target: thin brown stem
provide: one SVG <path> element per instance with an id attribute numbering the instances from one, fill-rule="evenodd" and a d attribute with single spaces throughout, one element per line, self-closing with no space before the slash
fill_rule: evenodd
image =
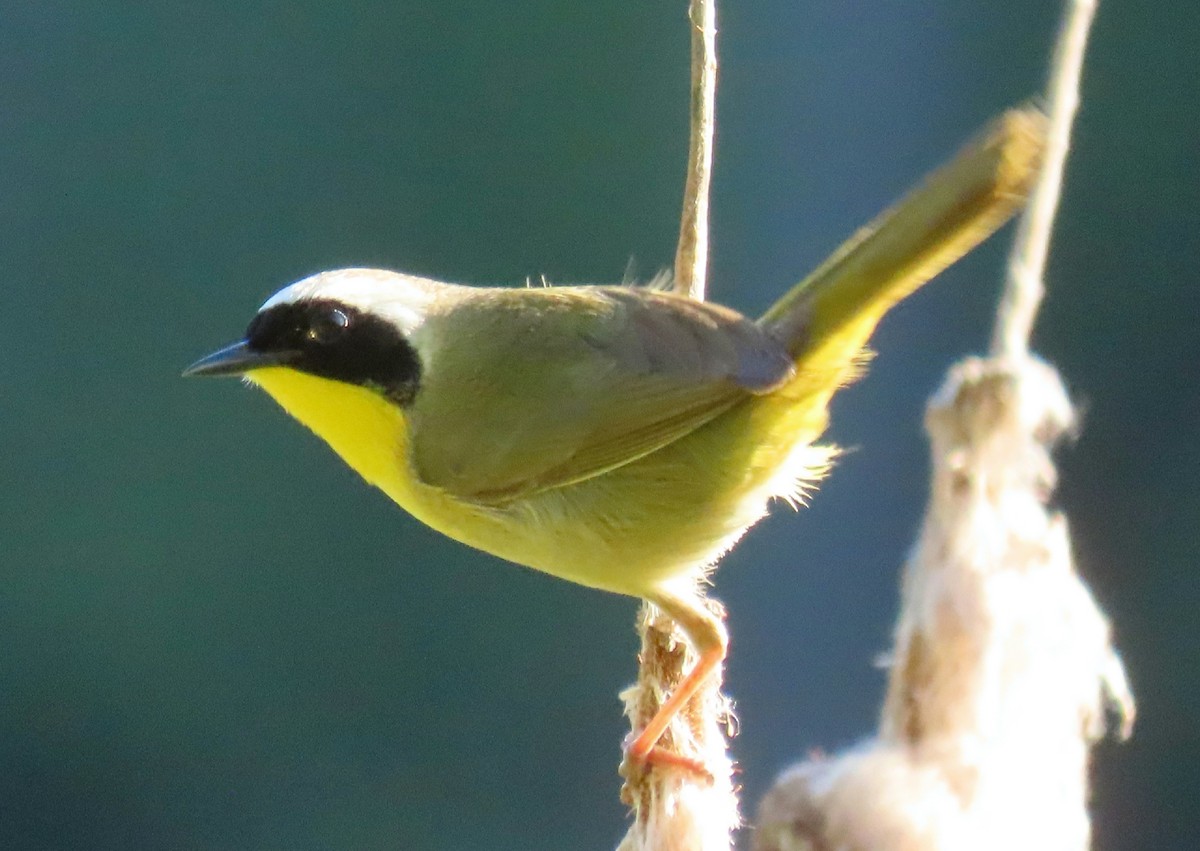
<path id="1" fill-rule="evenodd" d="M 689 152 L 679 240 L 675 262 L 675 291 L 698 300 L 705 299 L 709 235 L 709 198 L 715 122 L 716 58 L 716 0 L 691 0 L 689 11 L 691 26 L 691 114 Z"/>
<path id="2" fill-rule="evenodd" d="M 1080 99 L 1080 81 L 1087 39 L 1097 5 L 1096 0 L 1069 0 L 1052 60 L 1047 92 L 1049 123 L 1045 160 L 1030 202 L 1022 215 L 1010 259 L 1005 289 L 998 310 L 991 346 L 992 356 L 1015 358 L 1027 356 L 1032 329 L 1044 292 L 1044 273 L 1053 224 L 1061 194 L 1065 165 L 1070 145 L 1070 132 Z"/>

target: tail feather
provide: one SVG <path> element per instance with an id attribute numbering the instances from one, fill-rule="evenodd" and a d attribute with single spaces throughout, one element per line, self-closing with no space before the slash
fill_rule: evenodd
<path id="1" fill-rule="evenodd" d="M 786 346 L 801 370 L 851 372 L 868 338 L 886 311 L 966 253 L 1005 223 L 1024 201 L 1038 173 L 1044 151 L 1046 122 L 1044 114 L 1035 108 L 1013 109 L 996 120 L 952 161 L 929 176 L 920 186 L 853 236 L 822 265 L 788 293 L 759 320 L 760 325 Z"/>

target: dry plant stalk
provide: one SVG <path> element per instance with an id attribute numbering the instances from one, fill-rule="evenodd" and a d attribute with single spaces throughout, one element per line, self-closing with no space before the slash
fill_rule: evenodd
<path id="1" fill-rule="evenodd" d="M 1046 157 L 1041 178 L 1019 223 L 1017 236 L 1010 256 L 1007 283 L 999 306 L 991 348 L 992 356 L 1016 358 L 1028 355 L 1033 326 L 1044 291 L 1044 272 L 1054 220 L 1057 210 L 1070 143 L 1071 129 L 1080 99 L 1080 83 L 1087 39 L 1097 6 L 1096 0 L 1068 0 L 1067 10 L 1051 62 L 1051 73 L 1048 87 L 1047 108 L 1050 119 Z"/>
<path id="2" fill-rule="evenodd" d="M 691 82 L 689 151 L 680 232 L 674 267 L 675 277 L 675 291 L 701 301 L 705 299 L 708 246 L 709 202 L 715 126 L 715 99 L 717 72 L 716 41 L 716 0 L 690 0 L 689 15 L 691 26 Z"/>
<path id="3" fill-rule="evenodd" d="M 1105 730 L 1106 697 L 1129 725 L 1134 710 L 1106 620 L 1073 568 L 1065 518 L 1044 505 L 1056 475 L 1049 453 L 1055 441 L 1073 427 L 1073 411 L 1055 370 L 1031 357 L 1016 362 L 970 359 L 953 368 L 942 390 L 931 401 L 926 423 L 934 461 L 932 493 L 921 535 L 905 570 L 889 687 L 877 737 L 833 758 L 810 760 L 785 772 L 760 806 L 756 850 L 841 849 L 848 851 L 984 851 L 1019 848 L 1029 851 L 1084 851 L 1090 842 L 1086 800 L 1088 748 Z"/>
<path id="4" fill-rule="evenodd" d="M 727 735 L 733 723 L 731 702 L 720 691 L 720 675 L 714 675 L 667 731 L 659 745 L 702 761 L 712 775 L 710 783 L 687 772 L 670 768 L 642 770 L 627 764 L 621 768 L 627 779 L 621 793 L 623 802 L 631 807 L 636 818 L 616 851 L 729 851 L 733 832 L 740 824 L 737 795 L 733 783 L 733 762 L 727 751 Z M 650 604 L 643 604 L 637 623 L 642 643 L 638 682 L 621 693 L 633 730 L 640 730 L 698 659 L 673 622 Z M 712 599 L 706 601 L 715 614 L 725 615 L 720 603 Z"/>
<path id="5" fill-rule="evenodd" d="M 1074 569 L 1066 519 L 1045 505 L 1057 478 L 1050 453 L 1056 441 L 1074 428 L 1074 413 L 1057 371 L 1028 354 L 1028 338 L 1042 290 L 1042 273 L 1065 160 L 1087 29 L 1095 2 L 1080 0 L 1069 10 L 1055 55 L 1050 87 L 1051 124 L 1047 160 L 1033 201 L 1022 222 L 998 319 L 991 359 L 969 359 L 952 368 L 943 388 L 930 403 L 926 421 L 933 462 L 931 497 L 918 543 L 905 568 L 888 692 L 877 736 L 834 758 L 809 760 L 785 772 L 760 806 L 756 851 L 843 849 L 847 851 L 947 851 L 1021 848 L 1030 851 L 1085 851 L 1091 840 L 1086 803 L 1089 745 L 1105 733 L 1107 708 L 1122 720 L 1121 733 L 1129 734 L 1135 710 L 1121 664 L 1112 646 L 1109 624 Z"/>

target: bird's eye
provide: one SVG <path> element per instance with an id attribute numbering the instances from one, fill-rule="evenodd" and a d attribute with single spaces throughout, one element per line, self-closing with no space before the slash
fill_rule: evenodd
<path id="1" fill-rule="evenodd" d="M 350 325 L 350 319 L 346 312 L 338 308 L 333 308 L 315 317 L 305 330 L 305 336 L 307 341 L 315 343 L 328 343 Z"/>

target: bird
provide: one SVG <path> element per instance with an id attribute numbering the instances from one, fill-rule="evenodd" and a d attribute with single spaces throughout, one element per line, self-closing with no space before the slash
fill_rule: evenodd
<path id="1" fill-rule="evenodd" d="M 470 287 L 382 269 L 348 268 L 315 274 L 279 290 L 255 313 L 241 340 L 199 360 L 183 373 L 190 376 L 239 376 L 261 389 L 329 445 L 350 467 L 419 521 L 468 546 L 575 583 L 652 602 L 677 623 L 699 659 L 647 725 L 625 744 L 629 759 L 704 769 L 658 745 L 664 730 L 726 656 L 728 637 L 723 623 L 702 601 L 701 588 L 714 564 L 779 500 L 795 502 L 827 467 L 832 451 L 816 444 L 826 427 L 831 395 L 863 370 L 865 343 L 884 312 L 1000 225 L 1021 200 L 1036 151 L 1012 168 L 1010 152 L 986 174 L 987 197 L 952 227 L 938 225 L 907 254 L 896 248 L 898 216 L 887 212 L 757 320 L 723 306 L 645 285 Z M 917 191 L 945 192 L 946 174 Z"/>

